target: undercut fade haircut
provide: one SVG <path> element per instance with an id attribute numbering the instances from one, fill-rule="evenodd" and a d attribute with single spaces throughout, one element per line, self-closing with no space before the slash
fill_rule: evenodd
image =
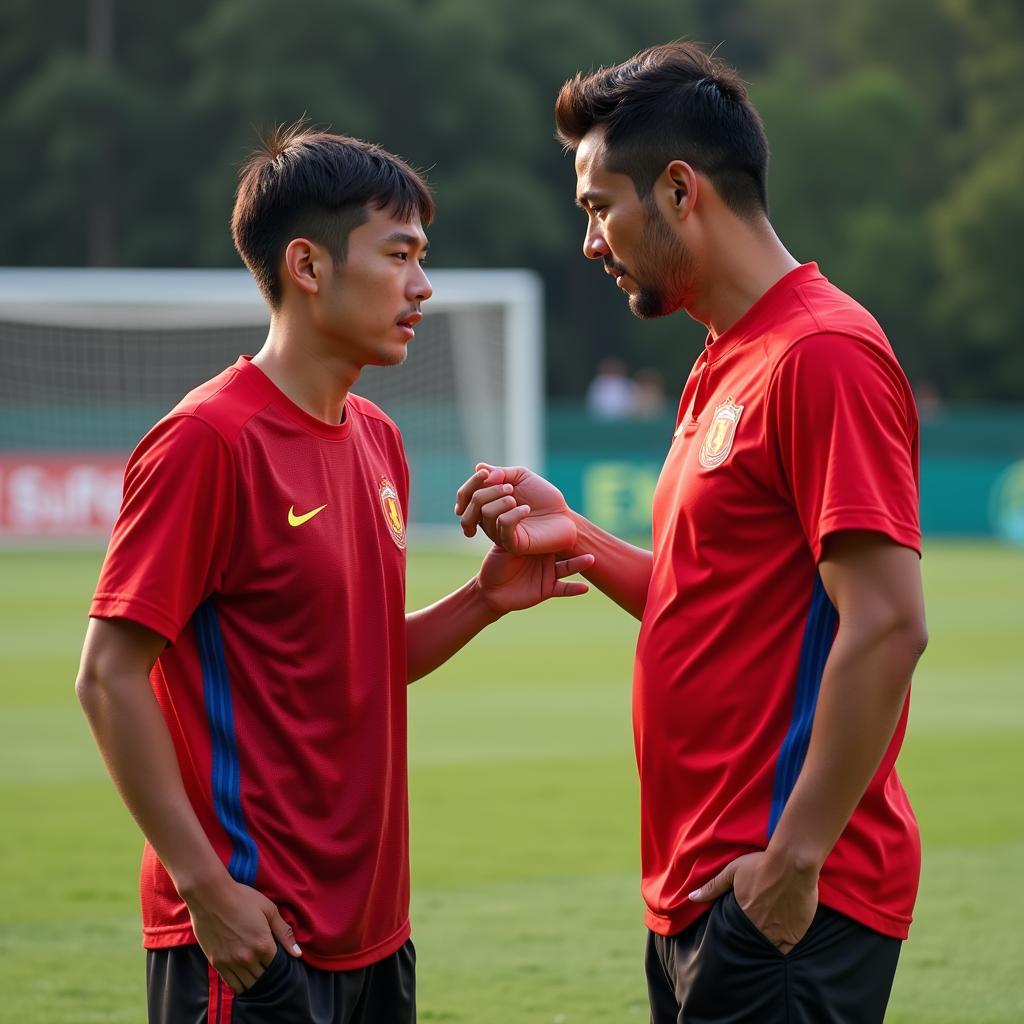
<path id="1" fill-rule="evenodd" d="M 272 309 L 279 309 L 283 296 L 280 267 L 284 252 L 291 240 L 301 237 L 325 247 L 338 264 L 345 262 L 350 231 L 368 221 L 370 208 L 388 211 L 399 220 L 410 220 L 416 213 L 425 227 L 434 219 L 435 205 L 429 188 L 421 175 L 400 158 L 378 146 L 351 137 L 309 129 L 302 121 L 290 126 L 280 126 L 266 136 L 241 167 L 231 223 L 232 236 L 236 248 Z"/>
<path id="2" fill-rule="evenodd" d="M 608 170 L 630 176 L 641 199 L 647 199 L 660 173 L 672 160 L 683 160 L 708 177 L 729 209 L 749 220 L 768 213 L 766 183 L 769 149 L 762 120 L 750 102 L 743 81 L 733 68 L 691 41 L 678 41 L 645 49 L 620 65 L 574 76 L 562 86 L 555 105 L 557 135 L 567 150 L 575 150 L 591 129 L 603 129 Z"/>

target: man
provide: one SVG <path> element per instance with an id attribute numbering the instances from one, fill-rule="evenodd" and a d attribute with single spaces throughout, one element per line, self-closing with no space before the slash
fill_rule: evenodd
<path id="1" fill-rule="evenodd" d="M 345 137 L 295 128 L 279 132 L 243 167 L 232 222 L 235 243 L 271 308 L 266 344 L 190 394 L 139 443 L 126 471 L 124 500 L 92 604 L 77 689 L 109 770 L 146 837 L 141 884 L 150 1020 L 162 1024 L 271 1022 L 405 1024 L 414 1020 L 414 950 L 409 940 L 405 685 L 436 668 L 486 625 L 510 610 L 583 591 L 585 584 L 561 579 L 591 560 L 487 554 L 477 578 L 428 609 L 405 615 L 405 554 L 409 477 L 398 429 L 377 407 L 349 392 L 364 366 L 401 364 L 431 290 L 422 265 L 434 205 L 426 185 L 408 165 L 378 147 Z"/>
<path id="2" fill-rule="evenodd" d="M 906 726 L 910 677 L 926 641 L 920 577 L 917 483 L 918 427 L 909 386 L 877 322 L 860 306 L 786 251 L 766 217 L 765 180 L 768 150 L 762 124 L 735 72 L 691 43 L 673 43 L 564 84 L 555 106 L 559 136 L 575 156 L 578 202 L 588 218 L 584 255 L 603 262 L 638 317 L 664 316 L 682 309 L 708 327 L 708 339 L 683 390 L 674 437 L 653 498 L 653 555 L 621 542 L 569 510 L 557 489 L 524 469 L 483 466 L 460 490 L 456 508 L 469 535 L 479 526 L 513 552 L 593 552 L 597 561 L 585 575 L 641 621 L 634 675 L 634 726 L 641 790 L 643 892 L 649 936 L 646 964 L 653 1022 L 881 1021 L 916 895 L 920 855 L 917 825 L 893 767 Z"/>

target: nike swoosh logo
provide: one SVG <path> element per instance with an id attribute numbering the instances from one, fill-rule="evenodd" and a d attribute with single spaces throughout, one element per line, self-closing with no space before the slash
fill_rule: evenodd
<path id="1" fill-rule="evenodd" d="M 295 527 L 301 526 L 310 520 L 326 508 L 326 503 L 304 514 L 300 515 L 295 514 L 294 505 L 289 509 L 288 516 L 288 521 L 290 526 Z"/>

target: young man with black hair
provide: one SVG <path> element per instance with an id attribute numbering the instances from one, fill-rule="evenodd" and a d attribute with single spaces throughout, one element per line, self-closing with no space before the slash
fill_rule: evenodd
<path id="1" fill-rule="evenodd" d="M 423 180 L 398 157 L 356 139 L 297 128 L 279 131 L 243 167 L 232 223 L 235 244 L 268 301 L 272 318 L 266 344 L 185 397 L 139 444 L 126 469 L 124 498 L 94 598 L 76 689 L 114 781 L 146 836 L 141 883 L 150 1019 L 155 1024 L 406 1024 L 415 1020 L 414 953 L 410 939 L 406 762 L 406 685 L 433 670 L 500 615 L 557 596 L 581 594 L 587 585 L 562 579 L 591 561 L 490 551 L 473 581 L 427 609 L 405 614 L 405 555 L 409 476 L 398 429 L 375 405 L 349 392 L 364 366 L 401 364 L 431 289 L 422 267 L 434 202 Z"/>
<path id="2" fill-rule="evenodd" d="M 646 968 L 654 1024 L 881 1022 L 919 883 L 920 849 L 917 825 L 894 767 L 906 726 L 911 675 L 926 642 L 919 560 L 917 417 L 909 386 L 881 329 L 869 313 L 785 249 L 768 221 L 765 184 L 768 150 L 763 126 L 734 70 L 690 42 L 650 48 L 620 65 L 567 81 L 555 104 L 558 133 L 575 158 L 578 203 L 588 218 L 583 254 L 603 263 L 639 318 L 684 311 L 708 327 L 708 339 L 683 390 L 675 430 L 653 503 L 653 554 L 621 542 L 568 508 L 558 489 L 525 469 L 483 466 L 459 491 L 456 508 L 468 535 L 480 527 L 510 551 L 595 553 L 586 576 L 641 622 L 634 672 L 634 729 L 641 790 L 642 885 L 649 933 Z"/>

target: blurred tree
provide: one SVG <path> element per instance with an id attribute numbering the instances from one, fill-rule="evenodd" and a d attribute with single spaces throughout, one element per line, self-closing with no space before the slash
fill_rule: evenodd
<path id="1" fill-rule="evenodd" d="M 0 128 L 17 159 L 0 162 L 0 261 L 14 264 L 237 265 L 227 227 L 238 165 L 255 143 L 257 129 L 307 116 L 312 124 L 376 140 L 427 170 L 440 202 L 432 237 L 432 261 L 439 266 L 532 266 L 544 275 L 548 298 L 548 372 L 553 394 L 581 395 L 597 361 L 608 353 L 660 369 L 672 388 L 688 370 L 705 332 L 683 316 L 638 324 L 600 270 L 579 254 L 585 221 L 575 208 L 573 163 L 553 139 L 552 101 L 565 78 L 621 60 L 646 45 L 685 36 L 715 47 L 753 82 L 752 95 L 765 117 L 773 152 L 768 194 L 780 233 L 799 259 L 812 259 L 879 316 L 911 373 L 939 380 L 948 395 L 1008 394 L 1020 386 L 1011 349 L 1024 324 L 1008 274 L 1013 263 L 1024 102 L 1024 13 L 1018 0 L 869 0 L 838 6 L 827 0 L 645 0 L 642 12 L 612 0 L 567 0 L 538 6 L 499 0 L 309 0 L 300 14 L 271 0 L 179 0 L 174 6 L 56 0 L 44 9 L 25 0 L 6 0 L 0 11 Z"/>
<path id="2" fill-rule="evenodd" d="M 1016 267 L 1024 224 L 1024 10 L 1015 0 L 949 0 L 948 6 L 969 44 L 958 70 L 967 96 L 965 123 L 956 137 L 957 150 L 948 190 L 935 209 L 932 221 L 941 274 L 935 310 L 935 323 L 951 337 L 950 353 L 956 376 L 956 394 L 971 398 L 1024 399 L 1024 294 Z"/>
<path id="3" fill-rule="evenodd" d="M 766 121 L 773 154 L 769 181 L 772 220 L 786 245 L 800 261 L 817 260 L 824 274 L 860 300 L 880 321 L 911 376 L 936 376 L 936 357 L 926 320 L 935 271 L 925 219 L 927 191 L 920 186 L 920 152 L 928 143 L 928 111 L 892 72 L 866 69 L 814 88 L 803 66 L 790 62 L 756 85 L 752 94 Z"/>

